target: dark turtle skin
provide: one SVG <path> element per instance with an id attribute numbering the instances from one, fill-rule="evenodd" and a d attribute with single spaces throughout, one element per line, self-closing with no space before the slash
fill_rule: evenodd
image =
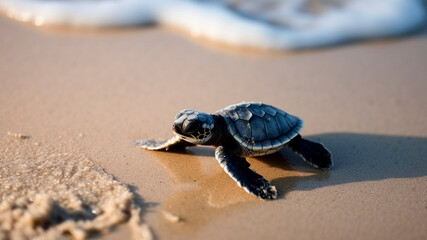
<path id="1" fill-rule="evenodd" d="M 270 105 L 250 102 L 232 105 L 220 110 L 213 114 L 209 114 L 194 110 L 183 110 L 177 114 L 173 125 L 174 137 L 167 141 L 160 141 L 144 139 L 136 140 L 136 145 L 142 148 L 150 150 L 166 150 L 201 145 L 210 145 L 216 147 L 215 156 L 221 166 L 229 176 L 235 180 L 239 186 L 249 193 L 263 199 L 274 199 L 278 196 L 276 189 L 265 178 L 249 168 L 250 164 L 246 161 L 246 157 L 267 155 L 279 151 L 282 147 L 287 146 L 309 164 L 316 168 L 325 169 L 331 168 L 333 164 L 330 152 L 321 144 L 307 140 L 302 138 L 299 133 L 303 126 L 303 121 L 299 118 Z"/>

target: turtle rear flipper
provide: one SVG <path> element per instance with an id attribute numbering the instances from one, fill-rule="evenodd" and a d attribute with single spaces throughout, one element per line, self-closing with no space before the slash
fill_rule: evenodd
<path id="1" fill-rule="evenodd" d="M 275 199 L 277 196 L 276 188 L 269 183 L 266 179 L 248 167 L 251 165 L 244 159 L 231 154 L 226 151 L 223 146 L 216 147 L 215 156 L 220 164 L 230 177 L 234 179 L 240 187 L 244 188 L 247 192 L 252 194 L 262 199 Z"/>
<path id="2" fill-rule="evenodd" d="M 304 139 L 299 135 L 298 135 L 289 142 L 289 148 L 302 157 L 304 161 L 317 168 L 324 169 L 328 169 L 332 167 L 333 163 L 331 154 L 322 144 L 314 142 Z"/>
<path id="3" fill-rule="evenodd" d="M 190 146 L 194 146 L 194 144 L 185 141 L 180 138 L 179 136 L 175 135 L 174 137 L 166 141 L 149 139 L 143 139 L 137 140 L 133 143 L 137 146 L 144 149 L 151 150 L 162 150 L 167 151 L 171 149 L 175 149 L 184 148 Z"/>

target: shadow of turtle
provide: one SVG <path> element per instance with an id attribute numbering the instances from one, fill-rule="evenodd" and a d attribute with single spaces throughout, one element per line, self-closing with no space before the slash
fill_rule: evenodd
<path id="1" fill-rule="evenodd" d="M 305 162 L 288 148 L 285 147 L 278 152 L 270 155 L 255 158 L 254 160 L 248 159 L 251 164 L 251 168 L 255 170 L 266 178 L 270 180 L 271 184 L 275 186 L 277 191 L 277 199 L 284 198 L 287 193 L 297 188 L 298 183 L 310 179 L 319 183 L 328 180 L 331 174 L 329 170 L 320 170 L 312 167 Z"/>
<path id="2" fill-rule="evenodd" d="M 303 172 L 313 172 L 313 175 L 305 176 L 289 176 L 277 177 L 270 182 L 277 187 L 279 198 L 284 197 L 289 191 L 298 190 L 310 190 L 322 187 L 358 182 L 372 181 L 401 178 L 414 178 L 427 176 L 427 138 L 404 136 L 394 136 L 350 133 L 332 133 L 330 134 L 324 134 L 308 136 L 305 138 L 315 141 L 321 142 L 332 152 L 334 163 L 334 167 L 330 170 L 317 170 L 310 167 L 289 150 L 285 148 L 278 153 L 270 157 L 266 156 L 258 159 L 273 168 L 291 169 Z M 283 160 L 288 163 L 282 164 Z"/>
<path id="3" fill-rule="evenodd" d="M 427 138 L 404 136 L 395 136 L 351 133 L 331 133 L 317 135 L 305 136 L 306 139 L 323 143 L 332 153 L 335 166 L 330 170 L 318 170 L 305 163 L 301 158 L 285 147 L 277 153 L 261 157 L 247 159 L 252 168 L 272 182 L 278 190 L 278 198 L 282 198 L 289 192 L 295 190 L 309 190 L 321 187 L 357 182 L 382 180 L 393 178 L 413 178 L 427 176 Z M 189 178 L 201 180 L 208 176 L 200 170 L 200 162 L 214 160 L 214 148 L 204 147 L 194 147 L 181 150 L 157 155 L 164 166 L 180 179 L 180 182 L 189 182 L 183 179 Z M 225 174 L 217 174 L 218 177 L 229 177 Z M 182 159 L 182 161 L 169 162 L 172 159 Z M 166 155 L 168 159 L 163 159 Z"/>
<path id="4" fill-rule="evenodd" d="M 332 133 L 306 136 L 307 139 L 323 143 L 333 153 L 334 167 L 330 170 L 319 170 L 312 167 L 286 147 L 277 153 L 261 157 L 247 159 L 252 168 L 276 186 L 279 200 L 285 198 L 287 193 L 294 191 L 304 191 L 331 186 L 352 183 L 400 178 L 412 178 L 423 177 L 427 175 L 427 138 L 402 136 L 393 136 L 349 133 Z M 183 232 L 191 233 L 195 231 L 218 214 L 224 214 L 233 210 L 232 205 L 263 204 L 264 202 L 245 192 L 225 173 L 214 158 L 214 147 L 193 147 L 177 151 L 169 152 L 152 152 L 155 157 L 170 173 L 178 189 L 163 204 L 163 210 L 180 216 L 187 224 L 175 224 L 164 221 L 162 231 Z"/>

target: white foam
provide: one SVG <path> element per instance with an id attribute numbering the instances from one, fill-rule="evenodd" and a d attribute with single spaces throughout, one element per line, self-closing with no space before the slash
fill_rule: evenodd
<path id="1" fill-rule="evenodd" d="M 259 7 L 272 1 L 245 0 L 238 6 L 231 6 L 228 0 L 206 0 L 202 1 L 182 0 L 110 0 L 88 1 L 63 1 L 53 0 L 49 1 L 33 0 L 0 0 L 0 9 L 4 10 L 7 15 L 17 20 L 32 22 L 37 25 L 58 25 L 88 27 L 117 27 L 150 24 L 162 24 L 176 26 L 187 30 L 193 35 L 233 45 L 249 47 L 272 49 L 294 49 L 324 46 L 351 40 L 391 36 L 405 33 L 414 29 L 424 22 L 426 13 L 422 0 L 354 0 L 343 1 L 339 7 L 327 7 L 320 13 L 311 13 L 301 9 L 308 1 L 302 0 L 275 1 L 277 6 L 267 11 L 260 11 Z"/>

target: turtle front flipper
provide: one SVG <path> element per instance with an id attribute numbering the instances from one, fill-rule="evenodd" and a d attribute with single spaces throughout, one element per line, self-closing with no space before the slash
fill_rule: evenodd
<path id="1" fill-rule="evenodd" d="M 249 168 L 250 164 L 243 158 L 234 155 L 229 153 L 225 150 L 223 146 L 216 147 L 215 156 L 221 166 L 229 176 L 235 180 L 240 187 L 244 188 L 247 192 L 256 196 L 262 199 L 275 199 L 277 196 L 276 188 L 269 183 L 265 178 Z"/>
<path id="2" fill-rule="evenodd" d="M 149 150 L 162 150 L 167 151 L 171 149 L 180 148 L 184 148 L 190 146 L 194 146 L 194 144 L 185 141 L 180 138 L 179 136 L 175 135 L 174 137 L 166 141 L 157 140 L 149 139 L 143 139 L 137 140 L 135 141 L 135 145 L 141 148 Z"/>

